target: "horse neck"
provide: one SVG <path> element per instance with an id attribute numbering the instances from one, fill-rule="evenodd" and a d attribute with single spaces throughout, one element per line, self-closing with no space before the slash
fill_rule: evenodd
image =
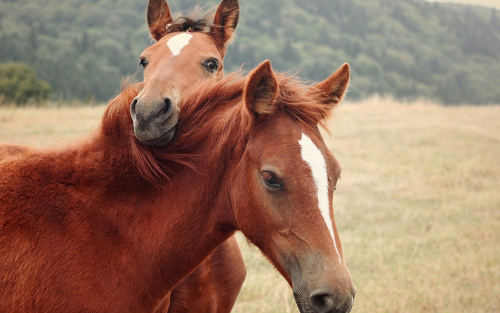
<path id="1" fill-rule="evenodd" d="M 168 178 L 163 177 L 158 181 L 151 180 L 156 173 L 149 173 L 144 167 L 151 158 L 140 158 L 157 149 L 149 149 L 138 144 L 132 133 L 132 125 L 129 116 L 129 104 L 137 89 L 127 89 L 109 105 L 103 117 L 99 131 L 79 154 L 80 158 L 73 163 L 86 164 L 86 168 L 91 168 L 95 178 L 86 186 L 105 212 L 100 212 L 115 223 L 135 252 L 133 260 L 136 269 L 140 271 L 140 285 L 136 290 L 154 298 L 160 299 L 191 271 L 221 243 L 231 235 L 233 231 L 217 224 L 227 206 L 223 197 L 214 196 L 217 190 L 209 173 L 215 171 L 213 159 L 197 164 L 202 168 L 211 168 L 206 172 L 193 171 L 189 168 L 175 169 L 180 167 L 170 161 L 174 156 L 167 152 L 164 156 L 164 162 L 157 168 L 167 168 Z"/>
<path id="2" fill-rule="evenodd" d="M 166 275 L 162 277 L 161 282 L 166 283 L 163 287 L 163 291 L 168 291 L 181 279 L 190 272 L 219 245 L 235 232 L 237 227 L 231 206 L 231 200 L 228 196 L 231 187 L 230 180 L 244 150 L 245 132 L 241 130 L 241 118 L 235 109 L 230 109 L 230 114 L 226 114 L 223 123 L 210 123 L 211 127 L 202 131 L 207 136 L 201 136 L 199 144 L 189 151 L 190 155 L 197 155 L 193 162 L 192 167 L 181 167 L 172 175 L 159 194 L 158 203 L 148 209 L 156 211 L 154 215 L 159 224 L 147 226 L 151 230 L 155 229 L 156 236 L 147 235 L 145 246 L 154 247 L 159 254 L 157 267 Z M 207 120 L 213 122 L 218 119 L 214 111 Z M 143 223 L 137 227 L 145 227 Z M 171 163 L 168 167 L 175 167 Z"/>
<path id="3" fill-rule="evenodd" d="M 82 173 L 80 177 L 74 177 L 75 184 L 79 182 L 84 193 L 93 195 L 88 201 L 99 205 L 100 214 L 115 225 L 133 251 L 132 261 L 135 269 L 141 272 L 137 290 L 151 297 L 151 302 L 159 301 L 184 277 L 195 269 L 197 265 L 234 232 L 235 225 L 227 193 L 229 189 L 228 170 L 234 168 L 243 150 L 244 133 L 241 129 L 241 117 L 236 106 L 226 109 L 223 118 L 214 111 L 208 119 L 213 121 L 220 119 L 220 123 L 210 123 L 210 129 L 201 130 L 200 142 L 188 151 L 180 151 L 183 156 L 187 152 L 195 157 L 193 163 L 194 168 L 177 166 L 170 161 L 176 157 L 168 152 L 162 156 L 166 163 L 161 165 L 174 170 L 168 179 L 163 179 L 161 187 L 146 179 L 137 168 L 137 157 L 131 148 L 136 142 L 131 132 L 132 127 L 129 118 L 123 118 L 126 107 L 114 107 L 110 105 L 103 118 L 100 130 L 84 145 L 61 154 L 68 164 L 74 164 L 66 171 Z"/>
<path id="4" fill-rule="evenodd" d="M 225 215 L 227 205 L 224 198 L 215 194 L 217 189 L 208 173 L 194 173 L 187 168 L 175 174 L 160 188 L 142 177 L 136 166 L 128 143 L 124 134 L 100 132 L 76 147 L 46 155 L 53 160 L 57 159 L 63 166 L 55 168 L 54 177 L 71 177 L 65 184 L 74 186 L 86 195 L 90 195 L 82 205 L 84 210 L 94 207 L 93 212 L 87 214 L 95 214 L 118 230 L 129 247 L 123 256 L 138 273 L 139 278 L 135 281 L 137 293 L 150 297 L 152 306 L 161 299 L 179 282 L 202 262 L 210 253 L 233 233 L 220 217 Z M 213 167 L 216 163 L 209 162 L 208 167 Z"/>

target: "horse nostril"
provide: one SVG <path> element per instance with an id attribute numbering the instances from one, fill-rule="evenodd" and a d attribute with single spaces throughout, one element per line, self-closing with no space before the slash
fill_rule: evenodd
<path id="1" fill-rule="evenodd" d="M 164 105 L 162 109 L 161 110 L 158 115 L 160 116 L 165 115 L 169 116 L 169 112 L 172 106 L 172 100 L 170 98 L 166 98 L 164 101 Z"/>
<path id="2" fill-rule="evenodd" d="M 335 302 L 334 296 L 331 293 L 320 290 L 321 291 L 316 291 L 311 293 L 310 298 L 311 304 L 315 311 L 320 313 L 333 312 L 334 308 Z"/>
<path id="3" fill-rule="evenodd" d="M 131 115 L 133 115 L 134 116 L 136 112 L 136 110 L 137 98 L 134 98 L 132 102 L 130 107 L 130 111 Z"/>

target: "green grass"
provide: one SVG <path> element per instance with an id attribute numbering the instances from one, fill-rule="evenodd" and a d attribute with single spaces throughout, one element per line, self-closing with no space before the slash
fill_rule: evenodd
<path id="1" fill-rule="evenodd" d="M 344 255 L 357 290 L 353 312 L 389 313 L 402 312 L 489 312 L 500 312 L 500 106 L 474 107 L 470 106 L 448 107 L 425 104 L 398 104 L 388 100 L 373 99 L 360 104 L 341 104 L 330 124 L 331 138 L 326 136 L 328 146 L 342 165 L 342 178 L 338 184 L 334 202 L 336 221 L 343 245 Z M 43 147 L 54 143 L 63 138 L 67 140 L 88 132 L 98 125 L 103 106 L 54 109 L 29 108 L 25 109 L 0 108 L 0 142 L 13 142 Z M 248 275 L 233 312 L 297 312 L 290 289 L 286 283 L 256 249 L 248 246 L 243 238 L 238 236 L 248 269 Z"/>

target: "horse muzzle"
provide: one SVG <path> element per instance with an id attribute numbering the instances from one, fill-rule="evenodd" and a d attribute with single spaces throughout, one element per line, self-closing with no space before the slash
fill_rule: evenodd
<path id="1" fill-rule="evenodd" d="M 288 271 L 290 275 L 293 292 L 296 303 L 301 313 L 349 313 L 352 308 L 356 291 L 348 272 L 347 267 L 340 265 L 324 262 L 326 261 L 307 257 L 301 259 L 301 263 L 297 258 L 290 258 L 287 263 Z"/>
<path id="2" fill-rule="evenodd" d="M 166 98 L 160 101 L 146 101 L 137 96 L 131 103 L 130 112 L 133 123 L 134 134 L 142 144 L 153 146 L 163 146 L 170 142 L 174 137 L 179 117 L 179 111 L 170 98 Z"/>
<path id="3" fill-rule="evenodd" d="M 299 289 L 297 292 L 294 288 L 294 297 L 297 305 L 301 313 L 349 313 L 353 307 L 355 291 L 354 293 L 346 295 L 342 295 L 339 293 L 335 293 L 325 289 L 319 289 L 309 292 Z"/>

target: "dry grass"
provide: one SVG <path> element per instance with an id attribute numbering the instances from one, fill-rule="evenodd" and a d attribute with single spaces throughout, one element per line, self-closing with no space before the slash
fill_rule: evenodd
<path id="1" fill-rule="evenodd" d="M 334 201 L 337 224 L 343 244 L 345 256 L 358 291 L 353 312 L 455 312 L 500 312 L 500 106 L 478 107 L 446 107 L 422 104 L 398 104 L 388 100 L 375 99 L 358 104 L 344 104 L 339 107 L 331 124 L 332 138 L 328 140 L 328 145 L 342 165 L 342 179 L 339 183 Z M 70 139 L 95 127 L 98 123 L 104 107 L 81 107 L 69 109 L 0 109 L 0 142 L 13 142 L 45 147 L 63 138 Z M 254 248 L 250 248 L 243 239 L 239 238 L 248 269 L 248 276 L 233 312 L 296 312 L 290 288 Z"/>
<path id="2" fill-rule="evenodd" d="M 55 107 L 41 108 L 37 107 L 17 108 L 13 106 L 5 107 L 0 106 L 0 142 L 8 142 L 22 144 L 39 147 L 44 147 L 75 138 L 87 133 L 98 126 L 105 108 L 104 104 L 99 106 Z"/>
<path id="3" fill-rule="evenodd" d="M 345 253 L 354 280 L 358 288 L 354 312 L 500 312 L 500 107 L 443 107 L 419 104 L 399 105 L 386 101 L 379 100 L 356 105 L 343 105 L 337 112 L 337 119 L 332 124 L 334 139 L 330 145 L 343 167 L 343 178 L 338 188 L 335 207 Z"/>

